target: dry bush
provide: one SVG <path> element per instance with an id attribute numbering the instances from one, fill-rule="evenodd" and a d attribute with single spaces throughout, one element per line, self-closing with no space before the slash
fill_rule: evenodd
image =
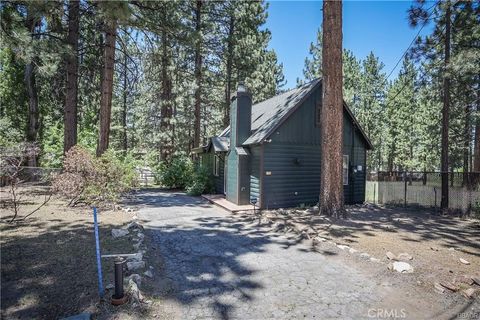
<path id="1" fill-rule="evenodd" d="M 105 203 L 103 202 L 115 203 L 118 199 L 120 194 L 129 190 L 138 184 L 137 173 L 135 169 L 134 161 L 128 157 L 122 161 L 111 151 L 107 151 L 101 158 L 96 158 L 86 150 L 76 145 L 67 152 L 64 162 L 64 172 L 55 178 L 52 185 L 54 191 L 70 199 L 70 205 L 74 205 L 80 202 L 90 203 Z"/>

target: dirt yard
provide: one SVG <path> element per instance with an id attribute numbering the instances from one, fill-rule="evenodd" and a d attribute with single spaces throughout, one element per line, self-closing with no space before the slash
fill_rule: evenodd
<path id="1" fill-rule="evenodd" d="M 453 217 L 439 216 L 425 210 L 408 210 L 401 208 L 384 208 L 369 206 L 349 207 L 349 219 L 335 220 L 320 216 L 313 209 L 265 211 L 260 218 L 262 228 L 266 226 L 278 233 L 290 235 L 299 241 L 310 241 L 314 250 L 372 273 L 377 277 L 379 284 L 408 291 L 398 293 L 416 296 L 426 301 L 438 299 L 454 306 L 478 302 L 478 291 L 480 287 L 471 283 L 471 277 L 480 278 L 480 221 Z M 1 257 L 1 319 L 56 319 L 84 312 L 91 312 L 95 319 L 130 319 L 164 317 L 162 295 L 151 294 L 159 288 L 150 288 L 147 281 L 145 296 L 153 301 L 150 306 L 134 307 L 130 304 L 115 308 L 107 301 L 100 302 L 98 296 L 93 219 L 90 207 L 69 208 L 65 200 L 54 197 L 43 207 L 25 220 L 21 218 L 44 201 L 48 188 L 40 186 L 31 186 L 20 189 L 22 201 L 17 222 L 9 223 L 12 213 L 7 190 L 1 189 L 0 209 Z M 99 217 L 102 253 L 134 253 L 130 236 L 117 239 L 112 238 L 111 229 L 127 225 L 135 213 L 118 210 L 100 210 Z M 386 257 L 387 251 L 395 254 L 406 253 L 413 258 L 407 261 L 414 269 L 413 273 L 401 274 L 388 270 L 387 265 L 393 261 Z M 113 284 L 113 261 L 103 259 L 104 284 Z M 446 289 L 444 293 L 438 292 L 434 283 L 449 283 L 458 288 L 457 293 Z M 477 300 L 464 298 L 460 293 L 468 288 L 477 289 Z M 161 273 L 162 257 L 153 254 L 150 263 Z M 233 216 L 239 221 L 246 219 L 256 224 L 253 215 L 240 213 Z M 145 245 L 149 248 L 153 246 L 147 236 Z M 153 205 L 147 201 L 147 207 Z"/>
<path id="2" fill-rule="evenodd" d="M 408 263 L 414 268 L 414 272 L 400 281 L 409 281 L 413 285 L 429 291 L 435 290 L 435 283 L 450 283 L 459 288 L 457 295 L 464 289 L 471 287 L 477 290 L 477 296 L 480 286 L 471 283 L 471 277 L 480 278 L 480 221 L 473 219 L 464 219 L 457 217 L 435 215 L 428 210 L 397 208 L 388 208 L 365 205 L 347 208 L 349 219 L 332 219 L 320 216 L 313 209 L 301 210 L 280 210 L 264 212 L 262 216 L 262 221 L 267 221 L 276 229 L 295 233 L 311 239 L 314 246 L 319 246 L 323 243 L 334 243 L 337 248 L 354 258 L 373 258 L 374 262 L 384 263 L 387 267 L 392 261 L 387 256 L 387 252 L 391 252 L 396 256 L 405 252 L 411 259 L 401 259 Z M 386 266 L 385 275 L 397 278 Z"/>
<path id="3" fill-rule="evenodd" d="M 1 318 L 8 319 L 56 319 L 84 312 L 91 312 L 96 319 L 113 319 L 138 318 L 138 310 L 131 310 L 129 306 L 114 308 L 107 302 L 99 302 L 97 280 L 93 216 L 89 207 L 71 208 L 66 206 L 67 202 L 53 197 L 45 206 L 22 222 L 22 216 L 36 208 L 44 199 L 44 195 L 49 189 L 41 186 L 20 187 L 21 201 L 20 214 L 18 222 L 9 223 L 12 213 L 7 189 L 1 189 L 0 219 L 1 245 Z M 100 237 L 102 253 L 133 253 L 133 249 L 128 237 L 113 239 L 111 235 L 111 228 L 119 228 L 130 222 L 133 214 L 121 210 L 111 211 L 99 210 Z M 104 284 L 113 283 L 113 260 L 103 259 Z M 107 297 L 113 293 L 107 291 Z"/>

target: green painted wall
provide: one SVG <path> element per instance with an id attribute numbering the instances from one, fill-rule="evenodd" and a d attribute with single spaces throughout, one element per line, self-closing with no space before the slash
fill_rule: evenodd
<path id="1" fill-rule="evenodd" d="M 238 156 L 234 150 L 227 153 L 227 172 L 228 172 L 226 181 L 227 185 L 227 191 L 226 196 L 227 200 L 232 202 L 237 203 L 238 197 L 238 169 L 239 161 Z"/>
<path id="2" fill-rule="evenodd" d="M 309 205 L 318 203 L 319 186 L 321 165 L 320 156 L 320 129 L 315 124 L 315 106 L 320 99 L 321 87 L 312 94 L 294 114 L 290 117 L 271 135 L 271 142 L 264 144 L 263 196 L 262 208 L 296 207 L 302 204 Z M 345 204 L 364 202 L 365 194 L 365 144 L 358 130 L 354 130 L 352 123 L 345 111 L 344 116 L 344 154 L 349 155 L 350 166 L 349 179 L 349 185 L 344 187 Z M 362 165 L 363 172 L 353 173 L 353 166 Z"/>
<path id="3" fill-rule="evenodd" d="M 218 194 L 224 193 L 224 165 L 225 153 L 216 153 L 220 158 L 219 176 L 214 175 L 214 155 L 213 148 L 208 152 L 200 155 L 201 159 L 201 165 L 206 168 L 211 175 L 212 180 L 215 188 L 215 193 L 220 193 Z"/>
<path id="4" fill-rule="evenodd" d="M 250 157 L 251 164 L 250 181 L 250 199 L 256 198 L 258 203 L 260 200 L 260 166 L 261 146 L 252 146 L 250 149 L 251 154 Z"/>

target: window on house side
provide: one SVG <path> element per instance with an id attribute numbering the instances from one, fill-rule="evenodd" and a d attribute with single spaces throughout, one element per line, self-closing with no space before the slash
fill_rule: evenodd
<path id="1" fill-rule="evenodd" d="M 220 160 L 219 156 L 215 155 L 214 158 L 213 174 L 216 176 L 219 176 Z"/>
<path id="2" fill-rule="evenodd" d="M 348 185 L 349 177 L 349 157 L 348 155 L 343 155 L 343 185 Z"/>

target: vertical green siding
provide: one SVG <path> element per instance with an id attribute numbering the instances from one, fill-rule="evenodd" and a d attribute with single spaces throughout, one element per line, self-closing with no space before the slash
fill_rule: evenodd
<path id="1" fill-rule="evenodd" d="M 250 198 L 256 198 L 259 202 L 260 192 L 260 146 L 255 146 L 251 148 L 250 147 L 251 156 L 250 154 L 251 159 L 249 160 L 251 160 L 250 165 L 251 163 L 250 186 Z"/>
<path id="2" fill-rule="evenodd" d="M 227 191 L 226 196 L 227 200 L 232 202 L 237 203 L 238 195 L 237 193 L 238 189 L 237 187 L 238 183 L 238 172 L 239 160 L 234 150 L 232 150 L 227 153 L 227 172 L 228 172 L 226 181 L 227 185 Z"/>
<path id="3" fill-rule="evenodd" d="M 219 176 L 214 176 L 214 159 L 215 155 L 212 148 L 209 152 L 200 155 L 202 159 L 201 162 L 202 167 L 206 168 L 206 169 L 210 174 L 214 185 L 215 193 L 220 193 L 218 194 L 224 193 L 224 165 L 225 153 L 216 153 L 220 158 L 220 165 Z"/>
<path id="4" fill-rule="evenodd" d="M 365 201 L 366 166 L 365 151 L 365 143 L 358 129 L 354 126 L 349 117 L 344 114 L 344 134 L 343 138 L 344 148 L 344 154 L 349 155 L 349 185 L 344 187 L 344 200 L 346 204 L 361 203 Z M 358 165 L 362 165 L 362 170 L 357 172 L 356 168 Z"/>
<path id="5" fill-rule="evenodd" d="M 310 205 L 318 202 L 320 174 L 320 147 L 313 145 L 300 145 L 280 143 L 272 143 L 265 145 L 265 147 L 263 192 L 264 192 L 262 208 L 296 207 L 302 204 L 306 204 Z"/>
<path id="6" fill-rule="evenodd" d="M 213 178 L 215 188 L 215 192 L 219 194 L 223 194 L 224 192 L 224 179 L 225 153 L 216 153 L 220 160 L 219 163 L 219 175 L 217 176 L 214 175 Z M 212 173 L 214 173 L 213 170 L 213 162 L 212 165 Z"/>
<path id="7" fill-rule="evenodd" d="M 212 172 L 213 160 L 213 153 L 209 153 L 211 152 L 207 153 L 204 153 L 200 155 L 201 159 L 201 163 L 200 163 L 203 168 L 207 168 L 205 169 L 208 170 L 208 172 Z"/>
<path id="8" fill-rule="evenodd" d="M 271 141 L 264 146 L 264 169 L 262 173 L 264 179 L 262 188 L 264 203 L 261 204 L 263 208 L 295 207 L 303 204 L 308 205 L 318 203 L 320 173 L 321 169 L 320 148 L 320 128 L 315 126 L 316 104 L 320 101 L 321 88 L 318 88 L 278 129 L 271 136 Z M 364 202 L 365 193 L 365 144 L 358 130 L 353 128 L 353 124 L 345 111 L 344 113 L 344 154 L 349 156 L 349 184 L 344 187 L 344 197 L 347 204 Z M 362 165 L 362 172 L 353 173 L 356 165 Z"/>

